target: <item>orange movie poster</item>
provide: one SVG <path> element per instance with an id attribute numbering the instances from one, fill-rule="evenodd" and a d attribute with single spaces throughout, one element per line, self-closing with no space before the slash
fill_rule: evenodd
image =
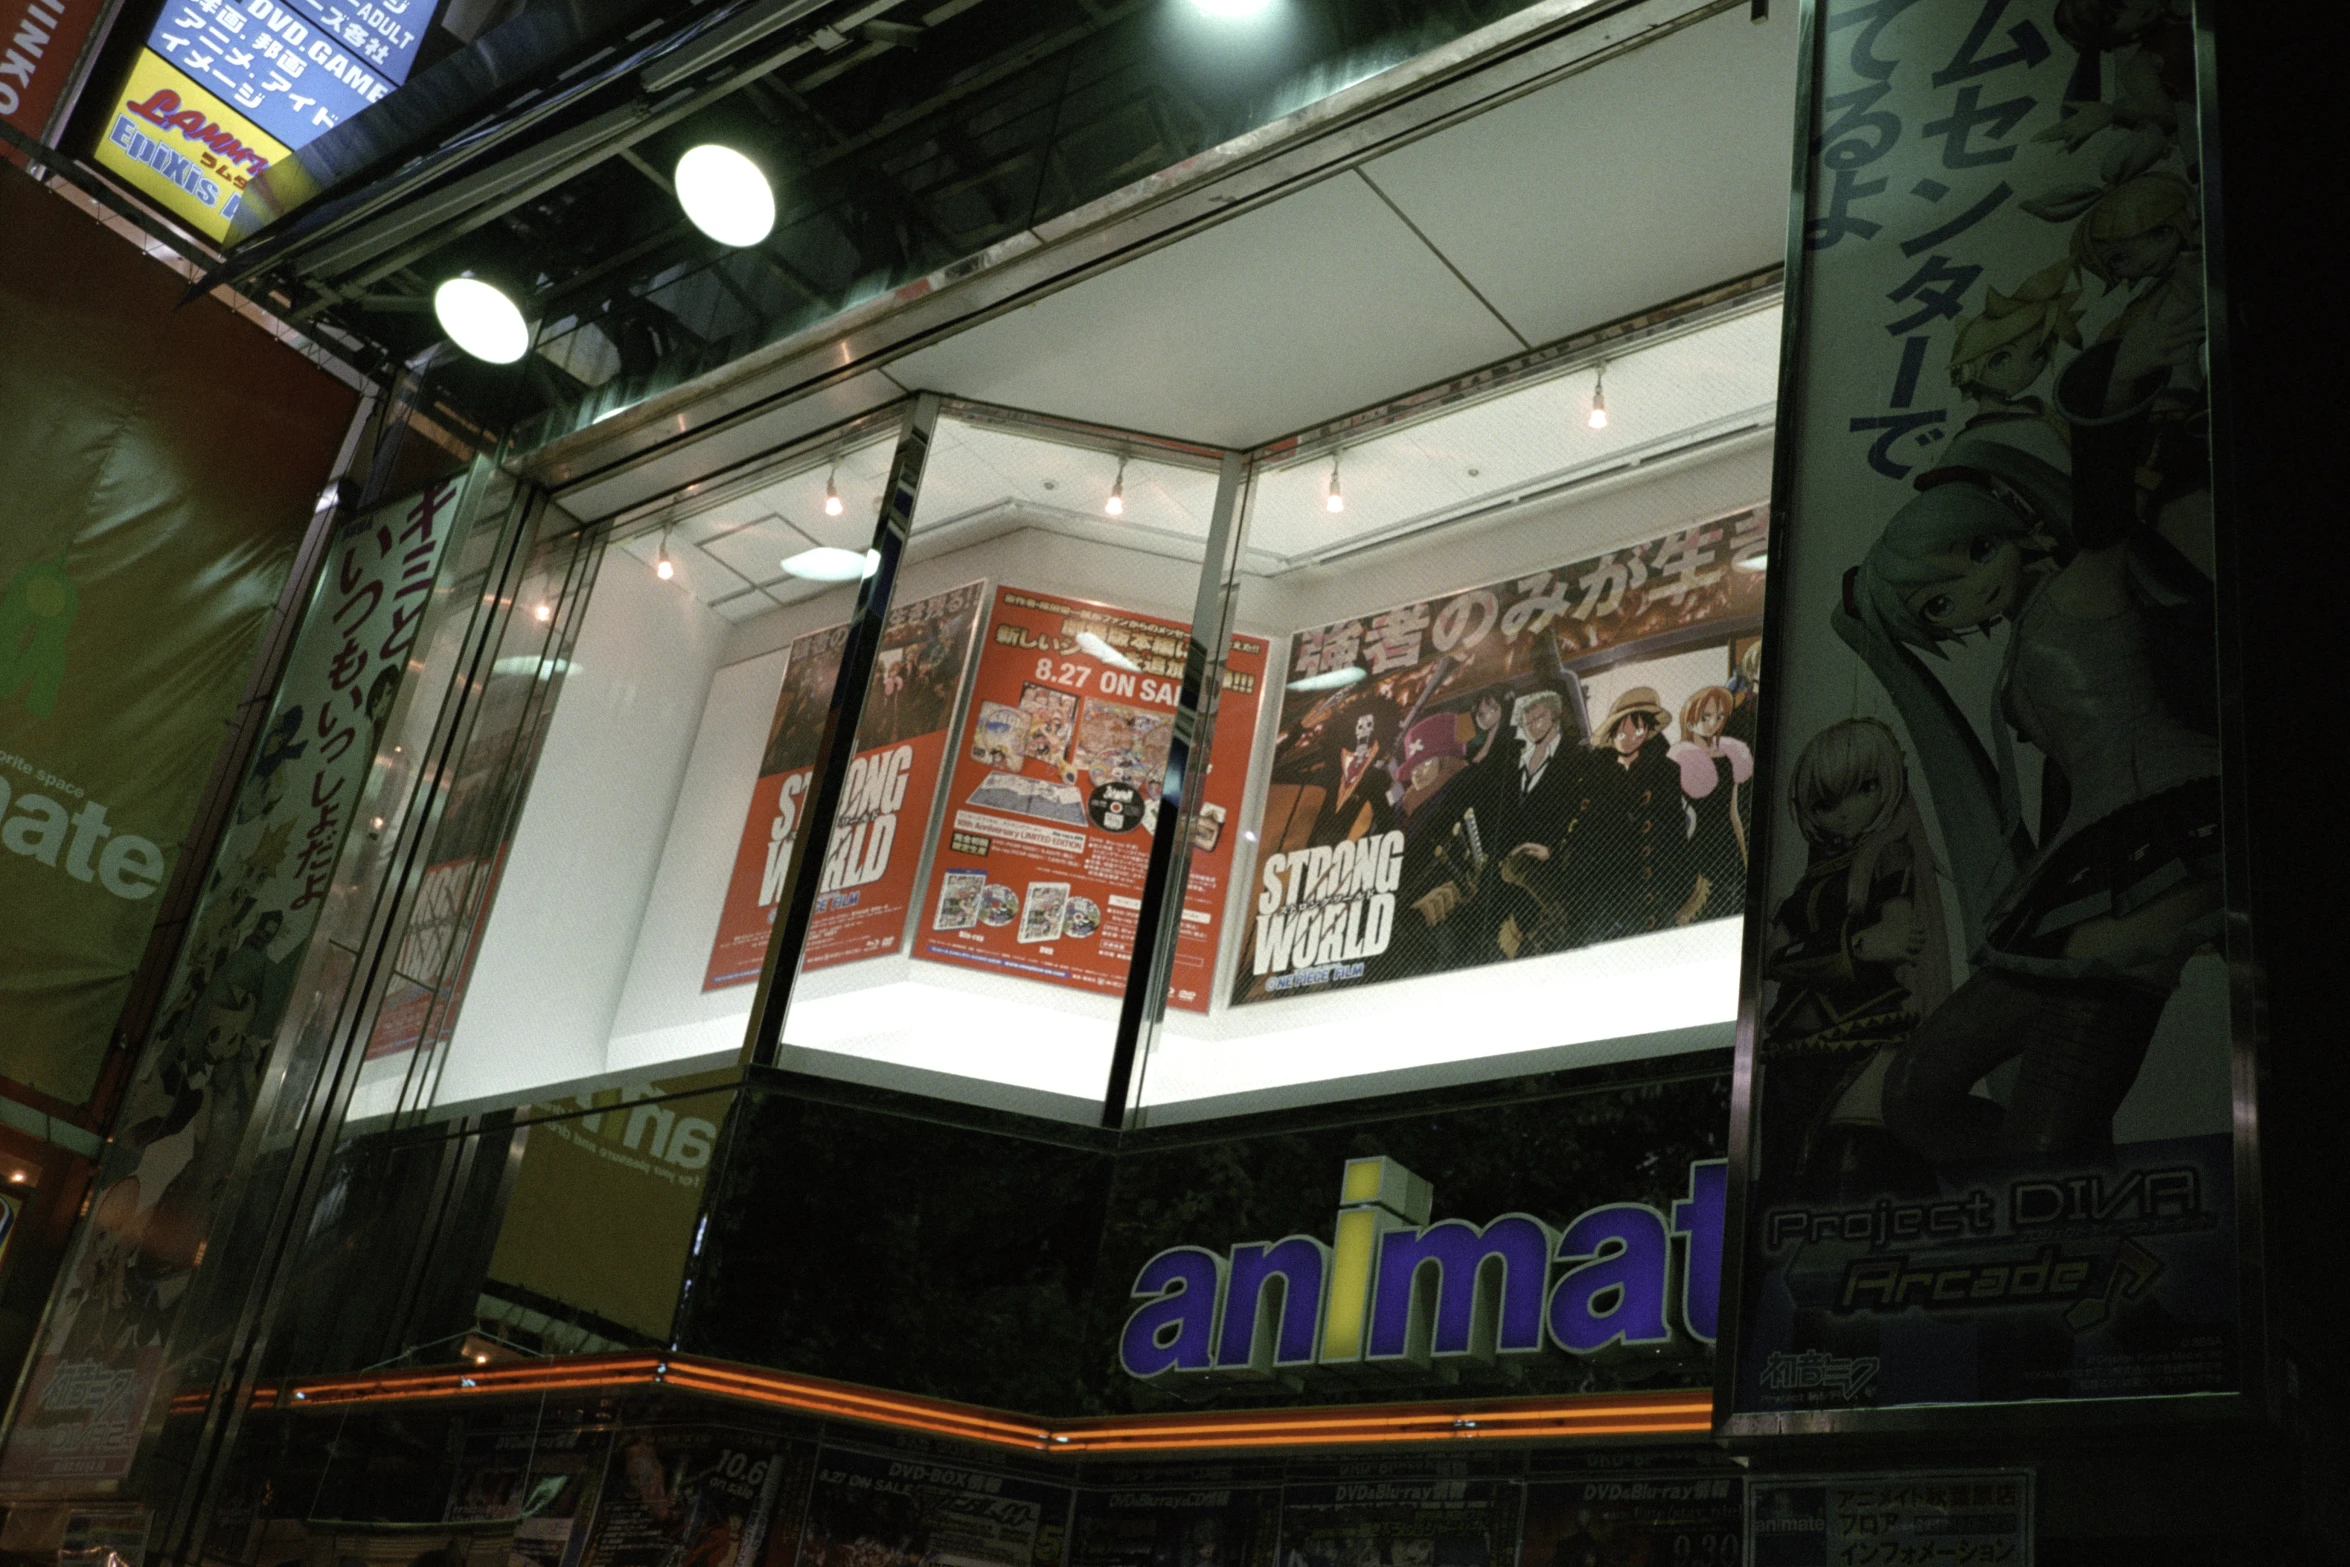
<path id="1" fill-rule="evenodd" d="M 803 971 L 900 952 L 949 735 L 986 584 L 975 582 L 890 610 L 858 731 L 858 745 L 821 871 L 822 883 L 802 961 Z M 846 623 L 806 634 L 791 643 L 782 687 L 704 980 L 704 991 L 752 982 L 761 970 L 848 631 Z"/>
<path id="2" fill-rule="evenodd" d="M 1054 595 L 1000 588 L 948 786 L 947 821 L 927 895 L 917 955 L 1028 976 L 1080 989 L 1123 992 L 1133 948 L 1158 800 L 1174 729 L 1188 629 L 1178 623 Z M 1267 646 L 1255 638 L 1233 638 L 1214 767 L 1206 787 L 1172 999 L 1188 1009 L 1205 1010 L 1231 849 L 1225 832 L 1244 783 Z"/>

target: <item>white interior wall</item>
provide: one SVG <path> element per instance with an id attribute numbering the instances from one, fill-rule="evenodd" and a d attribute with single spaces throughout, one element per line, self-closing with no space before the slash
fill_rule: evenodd
<path id="1" fill-rule="evenodd" d="M 434 1098 L 440 1104 L 524 1098 L 545 1086 L 596 1076 L 606 1069 L 606 1046 L 712 677 L 724 646 L 726 623 L 704 606 L 640 570 L 606 570 L 596 582 L 551 721 Z"/>

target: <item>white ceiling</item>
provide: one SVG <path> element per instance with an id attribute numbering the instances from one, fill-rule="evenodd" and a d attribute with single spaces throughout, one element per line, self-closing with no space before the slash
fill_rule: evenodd
<path id="1" fill-rule="evenodd" d="M 1339 453 L 1344 509 L 1328 511 L 1329 451 L 1256 472 L 1247 506 L 1243 570 L 1265 578 L 1576 484 L 1770 424 L 1773 414 L 1780 311 L 1768 303 L 1623 352 L 1606 364 L 1607 427 L 1588 427 L 1596 368 L 1578 367 L 1511 384 L 1353 441 Z M 1215 473 L 1129 453 L 1123 467 L 1124 514 L 1112 519 L 1103 506 L 1121 471 L 1118 453 L 1053 439 L 1050 432 L 975 423 L 950 415 L 941 418 L 917 498 L 914 537 L 918 552 L 960 547 L 990 530 L 1025 527 L 1096 540 L 1136 552 L 1138 570 L 1154 559 L 1197 564 L 1204 556 L 1216 486 Z M 873 440 L 839 458 L 765 476 L 724 496 L 681 503 L 655 528 L 622 545 L 648 566 L 666 548 L 680 587 L 736 622 L 829 590 L 785 575 L 782 559 L 819 543 L 860 550 L 869 543 L 892 450 L 888 440 Z M 845 504 L 839 519 L 822 514 L 826 479 L 833 476 Z"/>
<path id="2" fill-rule="evenodd" d="M 1795 5 L 1779 4 L 1762 25 L 1736 7 L 1315 185 L 894 361 L 887 373 L 903 385 L 1195 440 L 1247 447 L 1779 262 L 1785 245 L 1795 95 Z"/>

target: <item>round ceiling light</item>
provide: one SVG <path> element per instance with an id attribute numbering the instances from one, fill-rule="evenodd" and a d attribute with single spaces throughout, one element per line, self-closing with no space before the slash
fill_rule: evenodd
<path id="1" fill-rule="evenodd" d="M 859 551 L 819 545 L 781 561 L 782 569 L 792 576 L 805 580 L 831 582 L 853 581 L 873 574 L 879 563 L 878 550 Z"/>
<path id="2" fill-rule="evenodd" d="M 489 363 L 508 364 L 520 359 L 530 348 L 531 333 L 518 307 L 502 290 L 477 278 L 459 277 L 440 283 L 433 296 L 435 316 L 448 338 L 467 354 Z"/>
<path id="3" fill-rule="evenodd" d="M 1254 16 L 1266 9 L 1270 0 L 1191 0 L 1196 9 L 1211 17 L 1238 19 Z"/>
<path id="4" fill-rule="evenodd" d="M 738 248 L 757 244 L 771 233 L 776 216 L 773 191 L 762 171 L 748 158 L 728 146 L 704 143 L 688 150 L 678 159 L 673 180 L 680 205 L 695 226 L 720 243 Z"/>

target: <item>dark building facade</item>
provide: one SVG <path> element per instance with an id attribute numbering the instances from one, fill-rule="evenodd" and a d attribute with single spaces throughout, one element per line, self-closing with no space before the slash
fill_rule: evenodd
<path id="1" fill-rule="evenodd" d="M 109 15 L 39 124 L 12 125 L 8 205 L 75 276 L 14 283 L 7 312 L 25 545 L 0 555 L 0 948 L 11 967 L 0 1292 L 22 1359 L 0 1455 L 1 1555 L 39 1561 L 538 1563 L 554 1567 L 1439 1567 L 2337 1561 L 2350 1547 L 2330 1124 L 2347 1085 L 2327 1017 L 2336 815 L 2325 800 L 2332 346 L 2305 186 L 2325 147 L 2316 47 L 2297 11 L 2155 0 L 1323 5 L 1314 0 L 385 8 L 223 4 Z M 205 422 L 155 390 L 193 365 L 237 412 Z"/>

